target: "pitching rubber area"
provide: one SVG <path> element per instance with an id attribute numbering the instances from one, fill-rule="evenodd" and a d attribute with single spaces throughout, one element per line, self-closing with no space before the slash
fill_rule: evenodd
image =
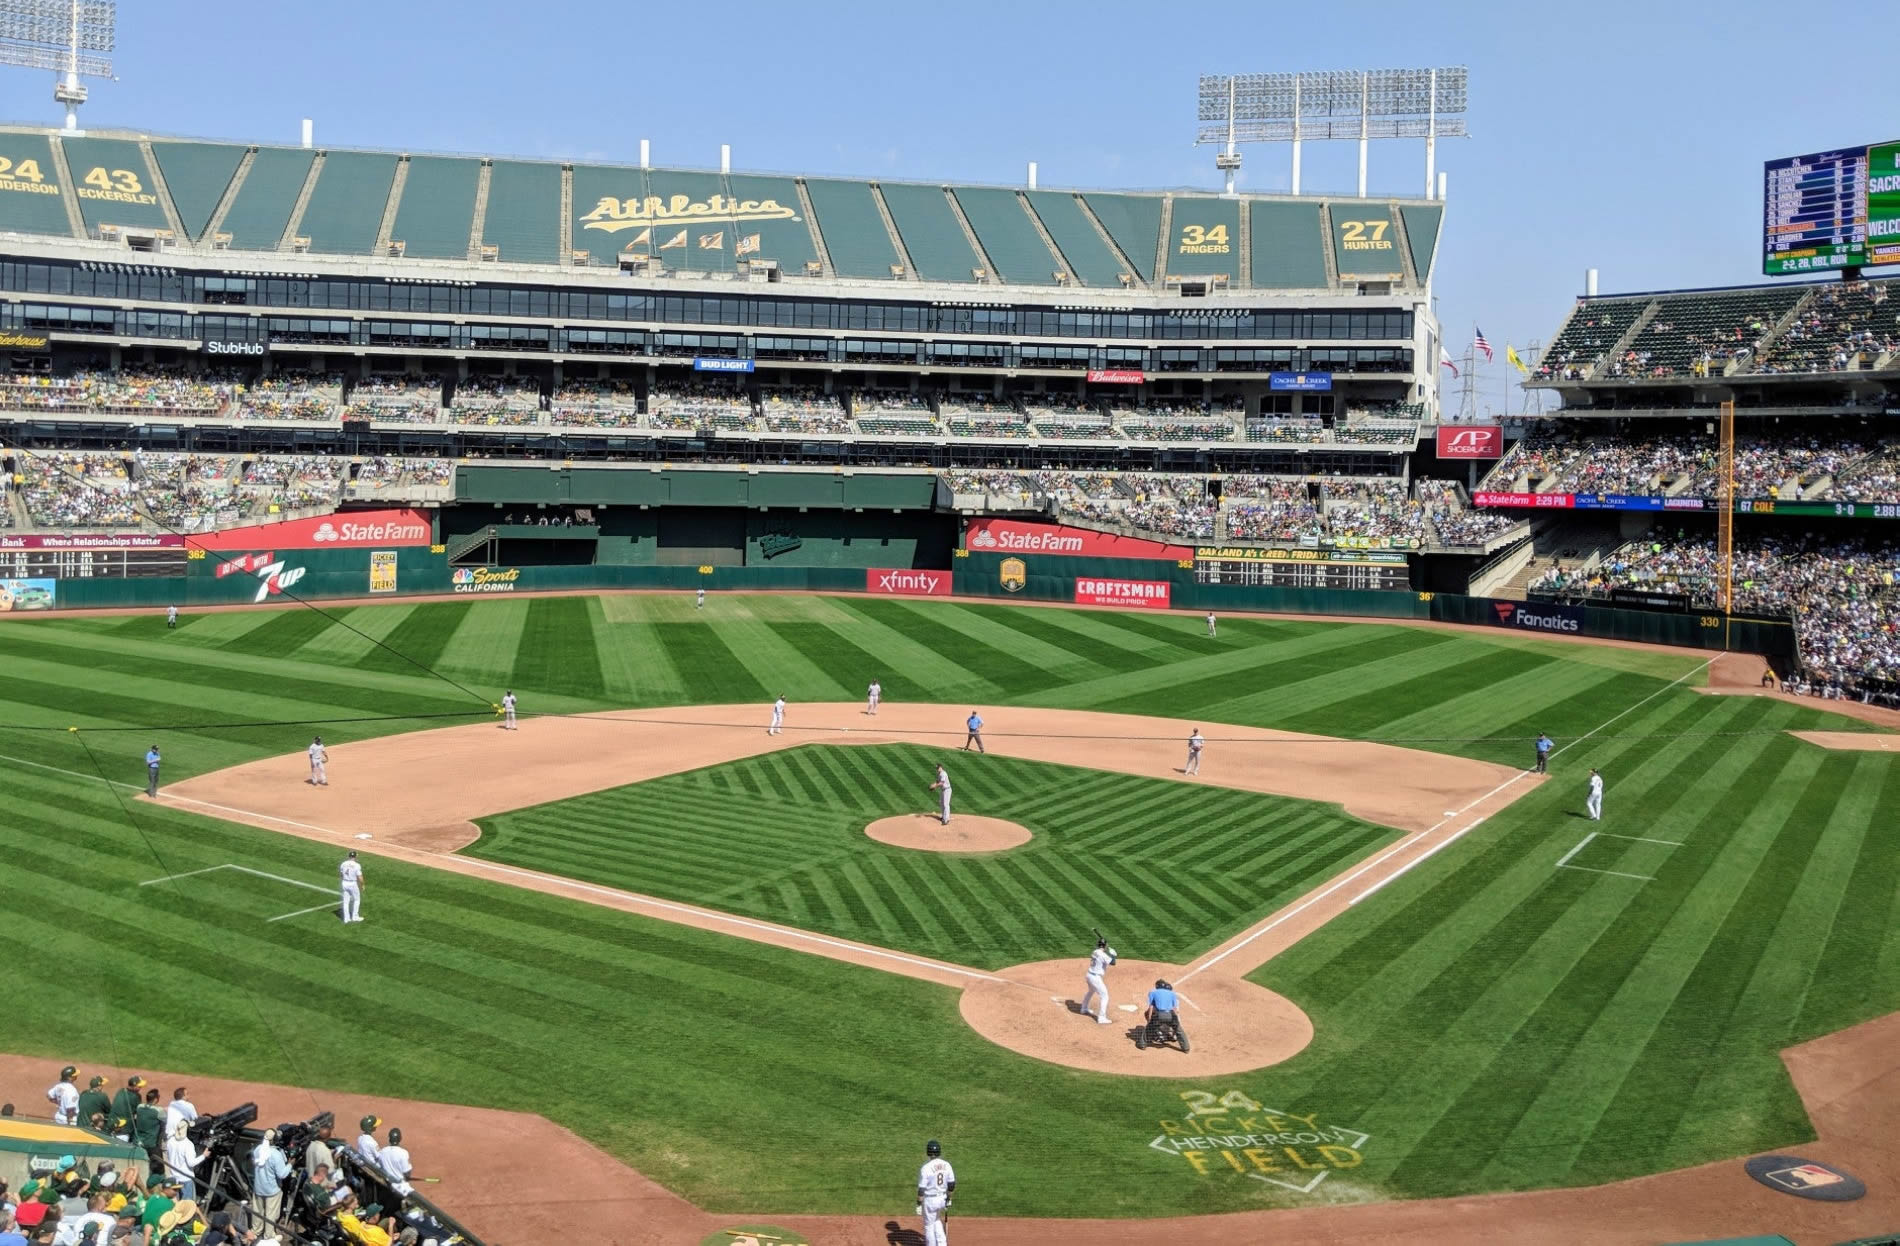
<path id="1" fill-rule="evenodd" d="M 974 815 L 953 815 L 950 824 L 944 825 L 936 814 L 907 814 L 875 820 L 865 827 L 865 834 L 873 840 L 892 846 L 928 852 L 981 854 L 1007 850 L 1029 843 L 1032 833 L 1020 824 L 1004 819 Z"/>

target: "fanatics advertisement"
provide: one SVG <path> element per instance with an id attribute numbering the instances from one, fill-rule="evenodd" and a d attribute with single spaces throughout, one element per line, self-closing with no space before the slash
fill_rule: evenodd
<path id="1" fill-rule="evenodd" d="M 1441 459 L 1492 460 L 1500 458 L 1503 452 L 1503 435 L 1501 426 L 1462 426 L 1458 427 L 1440 427 L 1436 434 L 1436 454 Z"/>
<path id="2" fill-rule="evenodd" d="M 952 574 L 948 571 L 874 568 L 866 570 L 866 593 L 881 595 L 924 596 L 950 596 L 952 591 Z"/>
<path id="3" fill-rule="evenodd" d="M 1495 600 L 1491 604 L 1494 620 L 1501 626 L 1524 630 L 1576 635 L 1581 633 L 1584 616 L 1584 609 L 1548 603 L 1529 603 L 1518 601 Z"/>
<path id="4" fill-rule="evenodd" d="M 965 533 L 965 548 L 977 552 L 1022 553 L 1137 559 L 1180 562 L 1194 558 L 1193 548 L 1059 525 L 992 518 L 969 520 Z"/>
<path id="5" fill-rule="evenodd" d="M 249 549 L 268 546 L 283 549 L 335 549 L 380 546 L 426 546 L 432 543 L 431 524 L 427 512 L 411 509 L 343 512 L 326 516 L 230 529 L 183 538 L 188 547 L 206 550 Z"/>
<path id="6" fill-rule="evenodd" d="M 1091 578 L 1078 578 L 1075 583 L 1075 604 L 1125 607 L 1167 609 L 1170 604 L 1170 583 L 1163 581 L 1131 580 Z"/>

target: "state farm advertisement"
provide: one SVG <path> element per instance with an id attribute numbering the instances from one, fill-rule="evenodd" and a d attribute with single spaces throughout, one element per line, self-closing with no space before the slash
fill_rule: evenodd
<path id="1" fill-rule="evenodd" d="M 952 575 L 949 571 L 904 569 L 874 569 L 866 570 L 866 592 L 878 595 L 925 596 L 950 596 L 952 592 Z"/>
<path id="2" fill-rule="evenodd" d="M 1567 493 L 1482 492 L 1472 494 L 1473 503 L 1480 507 L 1521 507 L 1569 509 L 1574 507 L 1574 495 Z"/>
<path id="3" fill-rule="evenodd" d="M 1436 436 L 1436 452 L 1439 459 L 1494 460 L 1500 458 L 1503 452 L 1503 434 L 1500 426 L 1459 426 L 1438 428 Z"/>
<path id="4" fill-rule="evenodd" d="M 965 547 L 976 552 L 1025 553 L 1170 561 L 1190 560 L 1195 556 L 1192 548 L 1060 525 L 990 518 L 970 520 L 966 526 Z"/>
<path id="5" fill-rule="evenodd" d="M 1169 608 L 1171 584 L 1164 581 L 1132 580 L 1093 578 L 1078 578 L 1075 583 L 1075 604 L 1085 605 L 1165 609 Z"/>
<path id="6" fill-rule="evenodd" d="M 425 546 L 432 543 L 432 530 L 427 512 L 414 509 L 393 509 L 376 511 L 342 512 L 324 516 L 231 529 L 186 537 L 187 546 L 208 550 L 252 549 L 269 546 L 278 549 L 334 549 L 376 546 Z"/>

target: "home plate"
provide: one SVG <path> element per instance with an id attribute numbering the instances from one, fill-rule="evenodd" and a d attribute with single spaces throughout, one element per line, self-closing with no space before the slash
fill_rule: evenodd
<path id="1" fill-rule="evenodd" d="M 354 836 L 359 840 L 369 840 L 373 838 L 373 835 L 369 833 L 359 833 Z"/>
<path id="2" fill-rule="evenodd" d="M 1133 1004 L 1126 1004 L 1118 1006 L 1120 1011 L 1131 1013 L 1137 1011 L 1137 1006 Z"/>

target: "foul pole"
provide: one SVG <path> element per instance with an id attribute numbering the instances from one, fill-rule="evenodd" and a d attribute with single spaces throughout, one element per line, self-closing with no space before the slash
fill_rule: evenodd
<path id="1" fill-rule="evenodd" d="M 1735 411 L 1734 401 L 1722 402 L 1720 409 L 1720 443 L 1718 453 L 1718 601 L 1723 613 L 1724 649 L 1728 650 L 1730 641 L 1730 622 L 1733 610 L 1734 453 Z"/>

